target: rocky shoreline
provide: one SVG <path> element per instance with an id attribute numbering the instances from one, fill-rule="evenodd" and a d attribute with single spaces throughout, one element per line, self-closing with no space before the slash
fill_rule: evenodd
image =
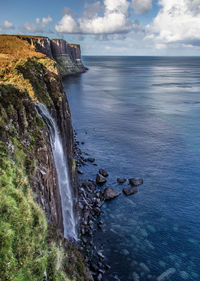
<path id="1" fill-rule="evenodd" d="M 111 267 L 108 260 L 104 254 L 104 244 L 98 245 L 94 240 L 94 233 L 102 230 L 103 223 L 101 217 L 102 212 L 101 208 L 106 201 L 109 201 L 121 195 L 121 192 L 116 191 L 110 187 L 103 187 L 106 182 L 109 175 L 107 171 L 103 168 L 99 169 L 95 179 L 79 179 L 79 183 L 78 200 L 76 208 L 79 219 L 79 237 L 80 239 L 77 246 L 84 256 L 95 281 L 105 280 L 104 275 L 109 276 Z M 77 134 L 74 130 L 74 148 L 77 171 L 80 176 L 84 174 L 81 168 L 86 165 L 91 165 L 98 166 L 94 158 L 90 157 L 88 154 L 83 152 L 80 146 L 86 143 L 78 140 Z M 138 192 L 138 186 L 144 183 L 142 179 L 129 178 L 128 182 L 130 187 L 121 189 L 126 197 Z M 122 185 L 128 180 L 124 178 L 117 178 L 118 184 Z M 117 275 L 112 276 L 112 280 L 120 281 Z"/>

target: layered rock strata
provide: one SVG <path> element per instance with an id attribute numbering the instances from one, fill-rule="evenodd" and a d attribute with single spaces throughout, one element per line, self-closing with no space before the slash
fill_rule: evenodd
<path id="1" fill-rule="evenodd" d="M 80 73 L 84 72 L 88 69 L 83 65 L 81 58 L 81 52 L 80 45 L 76 44 L 71 44 L 62 39 L 53 39 L 51 40 L 47 37 L 30 36 L 26 36 L 20 35 L 19 38 L 25 40 L 32 46 L 34 46 L 35 50 L 44 54 L 48 56 L 48 57 L 57 61 L 59 68 L 60 71 L 62 75 L 66 75 Z"/>

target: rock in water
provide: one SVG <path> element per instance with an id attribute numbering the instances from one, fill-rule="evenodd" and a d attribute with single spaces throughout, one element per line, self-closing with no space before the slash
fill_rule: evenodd
<path id="1" fill-rule="evenodd" d="M 96 177 L 96 183 L 100 185 L 103 184 L 107 181 L 105 177 L 99 174 L 97 174 Z"/>
<path id="2" fill-rule="evenodd" d="M 109 175 L 107 171 L 104 169 L 99 169 L 99 174 L 100 174 L 105 177 L 107 177 Z"/>
<path id="3" fill-rule="evenodd" d="M 92 163 L 95 161 L 95 158 L 87 158 L 87 162 L 88 161 Z"/>
<path id="4" fill-rule="evenodd" d="M 164 272 L 159 276 L 158 276 L 156 280 L 159 281 L 169 280 L 169 276 L 170 276 L 176 272 L 176 269 L 174 268 L 170 268 Z"/>
<path id="5" fill-rule="evenodd" d="M 117 182 L 121 184 L 122 184 L 127 181 L 126 180 L 125 178 L 117 178 Z"/>
<path id="6" fill-rule="evenodd" d="M 129 184 L 133 186 L 138 186 L 142 184 L 143 184 L 143 179 L 135 178 L 130 178 L 129 180 Z"/>
<path id="7" fill-rule="evenodd" d="M 83 171 L 79 169 L 77 169 L 78 174 L 83 174 Z"/>
<path id="8" fill-rule="evenodd" d="M 138 189 L 136 187 L 133 187 L 129 188 L 123 188 L 123 193 L 127 196 L 129 196 L 138 192 Z"/>
<path id="9" fill-rule="evenodd" d="M 104 199 L 106 200 L 110 200 L 115 198 L 119 196 L 120 194 L 121 193 L 114 190 L 113 189 L 108 187 L 109 188 L 105 188 L 104 190 L 104 194 L 102 195 L 104 195 Z"/>

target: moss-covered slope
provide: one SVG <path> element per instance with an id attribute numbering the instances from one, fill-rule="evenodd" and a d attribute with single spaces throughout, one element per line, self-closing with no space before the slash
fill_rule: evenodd
<path id="1" fill-rule="evenodd" d="M 47 275 L 47 280 L 92 280 L 82 257 L 78 251 L 62 235 L 63 230 L 61 202 L 55 166 L 53 159 L 47 127 L 35 110 L 35 104 L 39 101 L 47 106 L 58 123 L 68 161 L 72 184 L 76 194 L 76 175 L 73 168 L 73 134 L 70 113 L 68 105 L 61 81 L 61 77 L 56 62 L 39 52 L 35 52 L 34 47 L 16 36 L 0 36 L 0 161 L 0 276 L 0 280 L 26 281 L 31 280 L 39 281 L 45 280 Z"/>

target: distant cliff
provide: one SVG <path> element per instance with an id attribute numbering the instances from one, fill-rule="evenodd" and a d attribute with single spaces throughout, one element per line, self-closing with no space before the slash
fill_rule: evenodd
<path id="1" fill-rule="evenodd" d="M 28 36 L 19 35 L 18 38 L 28 41 L 30 45 L 34 46 L 36 51 L 44 54 L 48 56 L 48 57 L 57 61 L 59 69 L 62 75 L 67 75 L 71 74 L 82 73 L 86 71 L 87 69 L 83 64 L 81 58 L 81 52 L 80 45 L 76 44 L 70 44 L 65 41 L 66 40 L 60 39 L 54 39 L 50 40 L 48 37 Z"/>
<path id="2" fill-rule="evenodd" d="M 77 191 L 77 178 L 75 162 L 73 158 L 73 132 L 70 111 L 62 83 L 62 78 L 56 61 L 51 59 L 52 53 L 51 41 L 47 38 L 41 37 L 28 37 L 23 41 L 20 36 L 12 36 L 0 35 L 0 166 L 0 257 L 0 280 L 53 280 L 78 280 L 93 280 L 80 253 L 63 236 L 63 229 L 62 208 L 57 175 L 47 126 L 37 113 L 35 105 L 40 102 L 47 107 L 56 121 L 60 131 L 69 169 L 74 195 Z M 74 58 L 78 57 L 74 49 Z M 42 52 L 37 51 L 41 48 Z"/>

